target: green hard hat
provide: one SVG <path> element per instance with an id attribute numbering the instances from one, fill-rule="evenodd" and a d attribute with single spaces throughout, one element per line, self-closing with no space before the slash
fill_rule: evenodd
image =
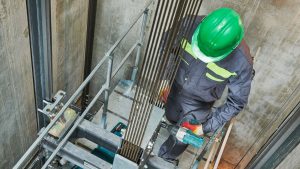
<path id="1" fill-rule="evenodd" d="M 195 31 L 192 37 L 192 49 L 196 57 L 206 63 L 211 62 L 216 62 L 221 60 L 225 58 L 239 45 L 243 38 L 244 34 L 244 28 L 239 14 L 230 8 L 219 8 L 206 16 L 198 26 Z"/>

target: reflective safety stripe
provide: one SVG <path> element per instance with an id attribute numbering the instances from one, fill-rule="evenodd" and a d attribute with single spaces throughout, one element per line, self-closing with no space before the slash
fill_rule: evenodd
<path id="1" fill-rule="evenodd" d="M 238 75 L 234 72 L 230 72 L 227 70 L 221 67 L 220 67 L 214 63 L 212 62 L 211 62 L 207 64 L 207 68 L 209 69 L 218 75 L 224 78 L 229 78 L 231 76 L 235 76 Z"/>
<path id="2" fill-rule="evenodd" d="M 222 77 L 227 79 L 228 78 L 231 76 L 234 76 L 238 75 L 234 72 L 231 72 L 219 66 L 212 62 L 211 62 L 207 64 L 207 68 L 209 69 L 218 75 Z M 186 52 L 192 56 L 193 56 L 193 58 L 197 59 L 197 57 L 195 57 L 194 53 L 193 53 L 191 44 L 184 38 L 183 38 L 181 42 L 181 46 Z M 213 77 L 211 74 L 207 73 L 206 75 L 213 80 L 215 79 L 215 81 L 223 81 L 223 80 Z M 182 57 L 180 58 L 182 59 L 188 64 Z"/>
<path id="3" fill-rule="evenodd" d="M 197 58 L 194 54 L 192 50 L 192 46 L 191 45 L 187 40 L 183 38 L 181 42 L 181 47 L 188 53 L 192 56 L 193 56 L 193 58 L 197 59 Z"/>
<path id="4" fill-rule="evenodd" d="M 219 82 L 225 81 L 224 80 L 217 78 L 208 73 L 206 73 L 206 75 L 209 79 Z"/>

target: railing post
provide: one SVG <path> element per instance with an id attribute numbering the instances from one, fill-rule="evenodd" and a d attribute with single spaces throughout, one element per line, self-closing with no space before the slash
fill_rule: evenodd
<path id="1" fill-rule="evenodd" d="M 147 7 L 144 11 L 142 23 L 141 28 L 140 34 L 140 38 L 138 42 L 137 51 L 135 61 L 135 65 L 134 65 L 131 77 L 132 82 L 133 80 L 133 86 L 135 82 L 138 69 L 139 62 L 141 54 L 141 48 L 143 44 L 145 31 L 148 15 L 148 13 L 149 9 Z"/>
<path id="2" fill-rule="evenodd" d="M 102 128 L 106 129 L 107 127 L 107 120 L 108 104 L 109 98 L 110 86 L 112 74 L 113 60 L 113 56 L 110 55 L 108 59 L 107 71 L 106 82 L 104 86 L 105 86 L 104 100 L 103 111 L 101 120 L 100 124 Z"/>

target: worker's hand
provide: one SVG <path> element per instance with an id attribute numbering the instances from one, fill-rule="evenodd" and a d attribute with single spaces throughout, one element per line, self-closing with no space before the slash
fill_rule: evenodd
<path id="1" fill-rule="evenodd" d="M 190 130 L 195 134 L 201 136 L 204 134 L 203 131 L 202 125 L 200 124 L 193 123 L 189 121 L 184 121 L 181 125 L 181 126 L 186 128 Z"/>
<path id="2" fill-rule="evenodd" d="M 168 96 L 170 92 L 170 88 L 168 87 L 163 88 L 160 92 L 160 100 L 164 103 L 166 104 Z"/>
<path id="3" fill-rule="evenodd" d="M 168 96 L 170 92 L 170 88 L 168 84 L 169 84 L 169 81 L 167 80 L 162 80 L 161 83 L 161 87 L 159 91 L 159 97 L 160 101 L 164 103 L 165 104 L 166 104 Z"/>

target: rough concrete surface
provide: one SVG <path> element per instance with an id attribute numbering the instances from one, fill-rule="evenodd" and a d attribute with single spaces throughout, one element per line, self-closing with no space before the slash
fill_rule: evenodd
<path id="1" fill-rule="evenodd" d="M 88 2 L 87 0 L 52 0 L 51 3 L 52 44 L 53 70 L 53 92 L 55 93 L 59 90 L 63 90 L 67 92 L 67 97 L 70 97 L 82 82 L 83 81 L 84 67 L 85 52 L 87 20 Z"/>
<path id="2" fill-rule="evenodd" d="M 96 23 L 93 55 L 92 68 L 102 59 L 105 54 L 109 49 L 124 32 L 130 27 L 132 23 L 138 15 L 144 8 L 149 1 L 129 0 L 103 0 L 98 2 L 97 6 Z M 114 64 L 113 69 L 115 69 L 134 43 L 139 39 L 141 24 L 141 18 L 132 29 L 126 37 L 120 44 L 115 51 L 114 58 Z M 113 83 L 114 84 L 120 79 L 130 79 L 130 75 L 133 68 L 136 49 L 115 77 Z M 95 78 L 92 82 L 90 92 L 92 96 L 99 90 L 101 86 L 105 81 L 106 76 L 107 64 L 104 64 Z M 149 18 L 151 18 L 152 12 L 151 9 L 149 13 Z M 148 19 L 147 28 L 147 31 L 150 23 Z"/>
<path id="3" fill-rule="evenodd" d="M 15 1 L 1 0 L 0 3 L 0 81 L 0 149 L 0 168 L 6 169 L 12 167 L 30 145 L 33 141 L 36 135 L 36 131 L 37 127 L 35 111 L 35 104 L 33 86 L 30 51 L 26 6 L 26 1 Z"/>

